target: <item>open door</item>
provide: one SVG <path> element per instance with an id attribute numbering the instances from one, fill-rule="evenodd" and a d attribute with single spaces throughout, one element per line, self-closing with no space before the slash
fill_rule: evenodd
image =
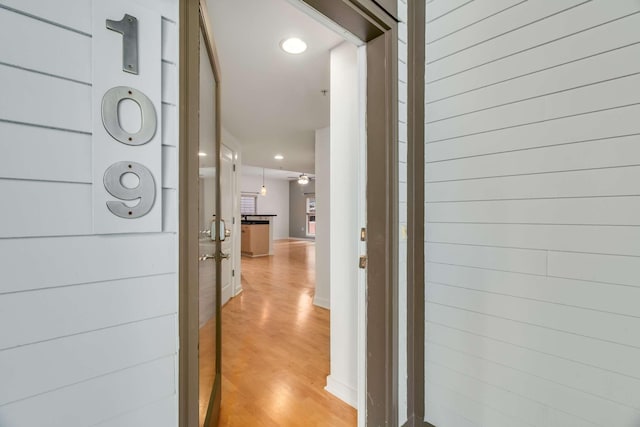
<path id="1" fill-rule="evenodd" d="M 221 400 L 221 324 L 222 272 L 229 270 L 228 255 L 222 252 L 224 243 L 230 235 L 228 225 L 222 216 L 221 189 L 221 126 L 220 103 L 220 76 L 214 43 L 208 22 L 206 6 L 202 1 L 200 5 L 199 126 L 198 210 L 199 222 L 198 245 L 199 249 L 198 280 L 198 322 L 199 420 L 199 427 L 210 427 L 218 425 Z"/>
<path id="2" fill-rule="evenodd" d="M 366 348 L 366 411 L 361 423 L 368 426 L 395 425 L 398 419 L 398 196 L 398 21 L 393 10 L 385 10 L 378 1 L 362 0 L 302 0 L 293 3 L 304 3 L 366 43 L 367 70 L 366 133 L 366 170 L 371 172 L 366 177 L 366 254 Z M 181 58 L 180 137 L 182 150 L 180 160 L 180 216 L 179 227 L 181 239 L 180 322 L 181 339 L 180 356 L 180 427 L 193 427 L 197 418 L 197 388 L 199 377 L 198 349 L 199 337 L 197 308 L 199 300 L 193 289 L 198 284 L 200 268 L 193 267 L 195 262 L 202 266 L 202 277 L 215 276 L 215 284 L 211 299 L 213 332 L 201 335 L 210 339 L 213 353 L 206 363 L 214 367 L 208 387 L 200 394 L 205 426 L 216 426 L 219 414 L 221 382 L 220 290 L 223 258 L 221 237 L 225 235 L 221 214 L 220 177 L 221 173 L 220 90 L 220 73 L 205 5 L 200 2 L 198 33 L 195 27 L 197 0 L 180 0 Z M 194 135 L 198 120 L 214 125 L 209 130 L 215 137 L 208 142 L 215 148 L 212 175 L 216 215 L 208 237 L 205 228 L 198 229 L 197 206 L 199 179 L 194 174 L 200 166 L 196 153 L 199 148 L 199 135 Z M 208 93 L 215 102 L 206 117 L 201 110 L 199 118 L 196 110 L 199 95 Z M 212 88 L 202 89 L 196 74 L 205 70 L 212 76 Z M 200 248 L 199 237 L 198 230 L 206 232 Z M 197 54 L 196 45 L 201 45 L 202 61 Z M 244 30 L 240 22 L 238 31 Z"/>

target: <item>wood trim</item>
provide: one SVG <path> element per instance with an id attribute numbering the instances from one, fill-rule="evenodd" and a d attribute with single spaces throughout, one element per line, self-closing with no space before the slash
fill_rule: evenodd
<path id="1" fill-rule="evenodd" d="M 198 303 L 198 260 L 199 250 L 197 241 L 187 236 L 198 236 L 198 174 L 199 124 L 198 120 L 199 96 L 199 38 L 200 33 L 198 0 L 180 0 L 179 42 L 180 50 L 179 78 L 180 84 L 179 103 L 180 107 L 179 124 L 179 220 L 178 224 L 179 240 L 179 369 L 178 387 L 179 403 L 179 427 L 197 426 L 199 422 L 198 355 L 198 311 L 189 309 Z"/>
<path id="2" fill-rule="evenodd" d="M 382 35 L 396 25 L 396 21 L 383 9 L 372 0 L 302 0 L 318 11 L 362 40 L 368 42 Z"/>
<path id="3" fill-rule="evenodd" d="M 220 413 L 221 399 L 214 398 L 217 396 L 221 396 L 221 373 L 217 373 L 213 385 L 208 407 L 203 426 L 206 427 L 214 427 L 218 425 L 218 421 L 220 417 Z M 220 359 L 219 355 L 217 360 Z"/>
<path id="4" fill-rule="evenodd" d="M 367 225 L 368 231 L 367 254 L 369 259 L 367 279 L 367 425 L 397 425 L 398 403 L 397 381 L 398 351 L 398 243 L 397 222 L 398 214 L 397 197 L 398 193 L 397 156 L 397 109 L 388 108 L 391 102 L 397 104 L 397 35 L 395 29 L 367 43 L 367 171 Z M 391 64 L 391 68 L 380 65 Z"/>
<path id="5" fill-rule="evenodd" d="M 425 2 L 421 0 L 408 0 L 408 58 L 407 62 L 408 76 L 408 90 L 407 109 L 408 115 L 407 180 L 408 184 L 407 197 L 408 240 L 407 265 L 407 359 L 408 372 L 407 391 L 407 412 L 411 427 L 423 426 L 425 415 L 425 375 L 424 371 L 425 321 L 424 216 L 425 197 L 424 192 L 425 161 L 424 138 L 425 106 Z"/>
<path id="6" fill-rule="evenodd" d="M 208 8 L 205 1 L 200 0 L 200 24 L 203 37 L 205 41 L 205 45 L 217 85 L 219 88 L 222 78 L 221 73 L 221 69 L 216 46 L 213 37 L 213 32 L 208 12 Z M 216 109 L 220 106 L 216 104 Z"/>
<path id="7" fill-rule="evenodd" d="M 197 239 L 189 239 L 188 236 L 198 236 L 199 225 L 198 212 L 199 128 L 199 103 L 200 41 L 201 27 L 219 90 L 220 74 L 215 50 L 206 13 L 206 6 L 198 0 L 180 0 L 180 23 L 179 27 L 180 41 L 180 91 L 179 102 L 180 108 L 179 131 L 179 323 L 179 377 L 178 381 L 179 407 L 179 427 L 190 427 L 199 425 L 199 383 L 198 360 L 199 321 L 197 309 L 199 297 L 198 282 L 198 263 L 199 249 Z M 220 101 L 220 90 L 216 91 L 216 115 L 219 123 Z M 214 385 L 213 394 L 220 393 L 221 381 L 219 374 Z M 219 414 L 219 406 L 214 399 L 212 415 Z M 217 357 L 217 372 L 221 371 L 220 358 Z M 218 348 L 220 348 L 220 334 L 217 333 Z M 218 309 L 218 326 L 221 321 Z M 219 128 L 216 137 L 221 138 Z"/>
<path id="8" fill-rule="evenodd" d="M 382 8 L 392 17 L 397 20 L 398 20 L 398 7 L 397 0 L 374 0 L 376 4 L 377 4 Z"/>

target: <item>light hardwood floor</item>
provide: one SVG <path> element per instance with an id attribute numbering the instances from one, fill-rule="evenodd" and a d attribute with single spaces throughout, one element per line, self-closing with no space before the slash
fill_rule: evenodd
<path id="1" fill-rule="evenodd" d="M 324 390 L 329 369 L 329 312 L 312 304 L 315 276 L 315 247 L 313 243 L 302 241 L 277 241 L 275 245 L 275 256 L 242 259 L 242 281 L 244 292 L 224 306 L 222 313 L 222 374 L 222 403 L 220 426 L 254 427 L 309 426 L 335 427 L 356 425 L 356 410 Z"/>

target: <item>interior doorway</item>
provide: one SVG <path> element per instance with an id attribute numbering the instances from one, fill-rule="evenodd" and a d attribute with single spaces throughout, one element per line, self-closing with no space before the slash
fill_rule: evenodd
<path id="1" fill-rule="evenodd" d="M 343 29 L 327 28 L 323 17 L 306 15 L 310 8 L 294 7 L 285 0 L 226 2 L 212 0 L 209 6 L 219 56 L 225 78 L 222 105 L 231 105 L 222 122 L 225 133 L 239 141 L 242 157 L 239 170 L 244 211 L 240 213 L 242 248 L 241 276 L 243 292 L 222 309 L 223 339 L 223 377 L 236 385 L 227 395 L 237 405 L 244 379 L 231 374 L 240 359 L 245 360 L 245 369 L 261 364 L 250 351 L 225 352 L 225 346 L 245 348 L 250 337 L 237 327 L 239 323 L 252 331 L 256 344 L 267 332 L 262 328 L 270 322 L 279 325 L 273 314 L 296 312 L 289 323 L 302 327 L 302 319 L 313 321 L 323 318 L 325 333 L 312 332 L 318 336 L 317 345 L 327 334 L 327 343 L 312 349 L 299 348 L 300 357 L 310 360 L 320 356 L 323 374 L 315 380 L 315 394 L 329 400 L 336 397 L 355 408 L 364 398 L 359 399 L 359 377 L 363 378 L 364 347 L 357 315 L 364 312 L 364 277 L 358 274 L 360 228 L 366 225 L 357 212 L 364 207 L 365 180 L 359 176 L 360 166 L 364 166 L 364 123 L 366 63 L 364 53 L 351 40 L 364 44 L 353 36 L 345 40 Z M 279 42 L 293 33 L 309 45 L 307 52 L 295 56 L 279 46 Z M 284 327 L 289 333 L 271 336 L 270 345 L 259 350 L 267 361 L 273 347 L 290 346 L 287 339 L 298 332 Z M 238 29 L 231 23 L 244 19 L 261 37 L 232 40 Z M 298 145 L 303 145 L 309 136 L 308 165 L 303 164 L 303 147 L 290 147 L 287 133 L 300 132 Z M 273 269 L 285 255 L 290 263 L 302 262 L 293 268 Z M 251 305 L 253 311 L 269 313 L 257 320 L 242 310 Z M 252 301 L 255 292 L 265 292 L 262 298 L 263 308 L 257 308 Z M 273 292 L 287 288 L 287 294 L 273 300 Z M 294 305 L 286 306 L 289 294 L 297 294 Z M 330 272 L 321 280 L 315 279 L 315 271 Z M 280 107 L 276 118 L 268 107 L 274 104 Z M 279 371 L 281 365 L 265 365 L 265 370 Z M 275 374 L 271 380 L 274 384 L 283 382 L 281 376 Z M 222 399 L 222 420 L 229 416 Z M 328 290 L 333 281 L 335 288 L 333 301 Z M 299 287 L 279 288 L 297 281 Z M 244 98 L 248 86 L 253 96 Z M 274 163 L 281 165 L 282 170 L 272 168 Z M 227 322 L 227 312 L 235 320 Z M 256 259 L 265 255 L 269 260 Z M 285 140 L 279 145 L 273 140 Z"/>
<path id="2" fill-rule="evenodd" d="M 363 44 L 352 35 L 346 42 L 343 29 L 326 28 L 322 17 L 313 18 L 284 0 L 266 2 L 211 3 L 212 21 L 221 62 L 234 77 L 224 80 L 228 98 L 223 98 L 223 105 L 232 104 L 223 125 L 243 145 L 242 180 L 241 191 L 253 215 L 242 215 L 243 255 L 255 257 L 267 255 L 265 244 L 260 244 L 260 239 L 316 239 L 317 279 L 316 290 L 309 300 L 330 310 L 331 344 L 326 350 L 331 355 L 321 390 L 325 389 L 354 407 L 358 406 L 358 392 L 364 391 L 364 371 L 358 370 L 364 366 L 364 343 L 357 338 L 364 335 L 357 329 L 364 328 L 364 321 L 359 322 L 358 314 L 364 312 L 364 285 L 365 276 L 358 274 L 358 257 L 365 253 L 358 248 L 359 230 L 367 224 L 357 212 L 364 207 L 365 181 L 359 175 L 360 165 L 364 171 L 365 149 L 360 150 L 359 143 L 365 143 L 364 118 L 366 79 L 364 49 L 359 50 L 350 40 Z M 309 166 L 295 166 L 294 155 L 303 152 L 302 148 L 274 144 L 274 134 L 287 141 L 286 133 L 298 129 L 310 137 Z M 295 57 L 278 46 L 278 42 L 291 33 L 293 26 L 310 49 Z M 231 40 L 236 27 L 230 24 L 243 18 L 261 36 L 259 40 Z M 267 93 L 266 107 L 260 94 L 241 100 L 247 86 Z M 264 109 L 273 104 L 289 104 L 291 108 L 280 108 L 275 117 Z M 242 128 L 237 127 L 233 102 L 241 106 Z M 267 167 L 274 161 L 282 165 L 283 171 Z M 321 162 L 327 163 L 323 173 L 314 173 Z M 245 71 L 244 65 L 251 62 L 255 66 Z M 291 119 L 292 109 L 296 110 L 294 124 Z M 268 143 L 254 144 L 254 138 Z M 265 113 L 271 119 L 266 127 Z M 281 229 L 282 221 L 290 225 Z M 323 139 L 320 130 L 327 130 Z M 269 256 L 279 256 L 270 250 Z M 270 11 L 277 4 L 280 8 Z"/>
<path id="3" fill-rule="evenodd" d="M 396 215 L 393 205 L 397 184 L 395 180 L 396 114 L 395 43 L 397 39 L 396 23 L 385 11 L 374 4 L 345 1 L 329 6 L 311 1 L 307 2 L 367 42 L 367 115 L 369 122 L 367 129 L 369 145 L 367 152 L 368 169 L 376 168 L 376 176 L 367 179 L 367 193 L 374 196 L 367 199 L 367 211 L 376 213 L 367 217 L 370 240 L 366 243 L 370 261 L 367 271 L 369 302 L 366 310 L 379 316 L 380 326 L 370 319 L 366 326 L 367 348 L 367 392 L 370 398 L 367 403 L 365 423 L 373 426 L 394 419 L 394 377 L 397 370 L 394 366 L 394 324 L 393 317 L 395 300 L 393 283 L 396 279 L 397 266 L 396 233 L 394 227 Z M 193 299 L 193 280 L 198 278 L 193 273 L 193 259 L 189 256 L 196 251 L 192 243 L 186 241 L 181 250 L 181 340 L 181 396 L 182 402 L 181 421 L 188 426 L 194 412 L 192 396 L 198 373 L 193 335 L 194 316 L 188 309 Z M 193 99 L 197 97 L 191 77 L 196 70 L 189 47 L 196 43 L 193 32 L 189 30 L 197 19 L 189 0 L 183 0 L 181 14 L 182 43 L 181 73 L 183 113 L 181 117 L 181 140 L 186 153 L 193 153 L 197 146 L 190 124 L 198 121 L 188 112 L 193 110 Z M 194 203 L 183 203 L 188 194 L 192 194 L 194 175 L 188 166 L 193 164 L 193 157 L 185 156 L 181 165 L 181 198 L 181 234 L 186 240 L 199 222 L 188 209 Z M 218 229 L 221 215 L 217 215 L 214 229 Z M 220 247 L 221 240 L 216 240 L 216 246 Z M 370 190 L 376 189 L 375 196 Z M 218 248 L 216 255 L 222 253 Z"/>
<path id="4" fill-rule="evenodd" d="M 279 48 L 278 41 L 290 33 L 288 28 L 253 28 L 270 42 L 248 40 L 245 44 L 220 42 L 218 49 L 222 64 L 227 64 L 233 75 L 243 73 L 233 66 L 253 61 L 258 65 L 242 75 L 242 86 L 260 85 L 260 91 L 270 87 L 274 97 L 285 97 L 276 90 L 279 75 L 274 75 L 260 63 L 261 57 L 253 53 L 256 45 L 260 50 L 272 49 L 268 59 L 272 62 L 282 61 L 276 74 L 285 74 L 293 96 L 286 96 L 286 102 L 298 108 L 297 122 L 307 121 L 316 124 L 307 131 L 312 139 L 309 156 L 312 169 L 291 168 L 294 151 L 284 144 L 270 152 L 261 144 L 260 151 L 264 161 L 278 153 L 284 170 L 268 168 L 269 163 L 252 164 L 256 157 L 250 127 L 261 127 L 263 108 L 243 120 L 242 129 L 235 128 L 233 117 L 223 123 L 227 132 L 240 141 L 243 151 L 241 192 L 251 213 L 242 215 L 243 258 L 242 263 L 243 292 L 238 298 L 248 301 L 253 297 L 247 293 L 266 289 L 252 281 L 247 271 L 262 263 L 265 269 L 259 277 L 265 282 L 278 273 L 270 271 L 282 253 L 295 259 L 296 248 L 307 246 L 306 252 L 315 252 L 315 259 L 309 264 L 309 271 L 292 270 L 292 275 L 272 283 L 271 292 L 280 284 L 298 282 L 303 291 L 296 309 L 303 318 L 307 310 L 330 309 L 324 325 L 331 337 L 322 350 L 328 362 L 320 382 L 316 381 L 316 393 L 320 395 L 328 392 L 354 407 L 358 407 L 358 392 L 364 392 L 364 386 L 359 387 L 359 378 L 364 378 L 364 371 L 358 372 L 364 358 L 364 346 L 358 339 L 365 322 L 358 322 L 358 314 L 364 311 L 364 293 L 358 295 L 358 289 L 364 289 L 363 276 L 358 274 L 358 245 L 359 232 L 366 222 L 359 222 L 358 210 L 364 207 L 357 195 L 365 195 L 364 180 L 359 179 L 360 165 L 365 166 L 359 144 L 364 141 L 364 111 L 365 70 L 364 52 L 343 38 L 344 30 L 336 33 L 283 0 L 277 0 L 283 9 L 270 13 L 289 14 L 278 22 L 279 26 L 290 25 L 296 18 L 305 20 L 297 32 L 311 47 L 307 57 L 295 57 Z M 268 256 L 256 242 L 263 229 L 270 229 L 275 251 L 269 251 L 269 263 L 251 257 Z M 269 21 L 269 11 L 237 4 L 235 8 L 242 11 L 242 17 L 253 25 L 263 16 Z M 238 11 L 224 8 L 214 1 L 212 7 L 214 30 L 216 26 L 216 13 L 234 23 L 241 16 L 232 16 Z M 231 25 L 219 22 L 216 40 L 229 40 Z M 268 300 L 268 292 L 263 300 L 273 310 L 288 311 L 282 300 Z M 230 104 L 242 93 L 225 79 Z M 307 71 L 306 61 L 311 61 L 312 66 L 323 70 L 317 82 Z M 324 280 L 306 280 L 309 273 L 320 269 L 325 273 Z M 225 342 L 225 316 L 237 304 L 231 300 L 229 308 L 223 308 L 223 357 Z M 319 240 L 318 245 L 282 241 L 288 238 Z M 275 127 L 274 123 L 259 133 L 260 139 L 269 139 Z M 327 296 L 321 302 L 314 287 L 323 286 Z M 331 302 L 329 288 L 331 282 L 335 283 L 333 308 Z M 254 339 L 263 334 L 261 325 L 256 325 Z M 306 84 L 291 81 L 302 77 L 288 74 L 301 74 Z M 232 48 L 245 52 L 244 56 L 228 52 Z M 248 103 L 260 103 L 260 96 L 254 96 Z M 280 113 L 285 120 L 290 111 L 283 108 Z M 289 222 L 282 231 L 279 222 Z M 250 323 L 251 316 L 245 316 L 243 322 Z M 227 416 L 223 402 L 222 416 Z M 311 285 L 310 293 L 304 288 Z M 245 106 L 243 113 L 252 107 Z M 321 168 L 323 173 L 314 173 Z M 273 345 L 282 345 L 274 340 Z M 299 123 L 293 125 L 303 129 Z"/>

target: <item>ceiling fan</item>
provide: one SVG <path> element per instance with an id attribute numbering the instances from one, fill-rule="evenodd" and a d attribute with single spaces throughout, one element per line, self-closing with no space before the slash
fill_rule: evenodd
<path id="1" fill-rule="evenodd" d="M 309 183 L 311 181 L 316 179 L 313 177 L 309 177 L 307 174 L 303 173 L 296 177 L 287 177 L 290 179 L 297 179 L 298 183 L 301 185 L 305 185 Z"/>

